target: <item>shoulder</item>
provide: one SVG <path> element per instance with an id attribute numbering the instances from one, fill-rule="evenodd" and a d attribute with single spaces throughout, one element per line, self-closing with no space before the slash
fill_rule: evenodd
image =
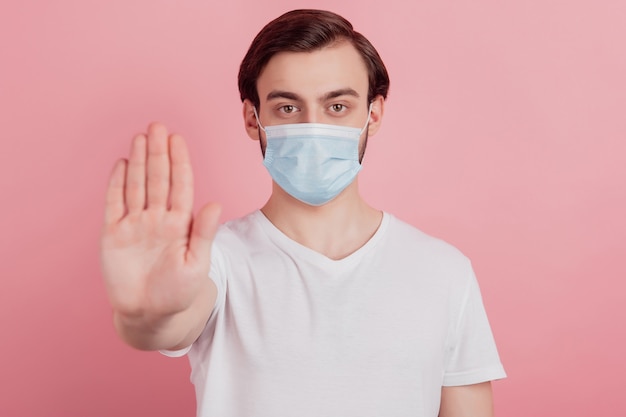
<path id="1" fill-rule="evenodd" d="M 259 232 L 259 228 L 258 215 L 261 213 L 257 210 L 246 215 L 245 216 L 229 220 L 220 225 L 216 234 L 215 241 L 218 245 L 229 245 L 244 241 L 255 237 Z"/>
<path id="2" fill-rule="evenodd" d="M 264 252 L 272 250 L 274 244 L 269 233 L 264 216 L 259 209 L 244 216 L 227 221 L 219 227 L 214 240 L 212 251 L 218 257 L 240 261 L 250 258 L 256 257 L 260 252 Z"/>
<path id="3" fill-rule="evenodd" d="M 387 232 L 380 249 L 380 255 L 384 257 L 385 265 L 391 265 L 393 270 L 411 277 L 422 283 L 428 283 L 440 288 L 446 288 L 456 293 L 464 293 L 474 276 L 474 272 L 470 259 L 455 246 L 437 237 L 431 235 L 389 214 L 389 222 Z"/>
<path id="4" fill-rule="evenodd" d="M 387 238 L 387 243 L 394 247 L 394 249 L 402 251 L 408 251 L 422 258 L 426 257 L 431 259 L 450 263 L 469 264 L 469 260 L 463 252 L 453 245 L 437 237 L 433 236 L 406 222 L 388 213 L 385 214 L 389 219 Z"/>

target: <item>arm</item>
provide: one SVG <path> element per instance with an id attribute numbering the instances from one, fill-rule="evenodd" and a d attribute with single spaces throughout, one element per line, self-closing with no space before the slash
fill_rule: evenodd
<path id="1" fill-rule="evenodd" d="M 200 334 L 212 310 L 216 297 L 216 287 L 208 277 L 212 242 L 217 228 L 220 211 L 219 205 L 211 204 L 202 208 L 194 220 L 192 213 L 193 203 L 193 176 L 184 140 L 178 135 L 168 136 L 165 127 L 159 124 L 151 124 L 146 135 L 137 135 L 133 141 L 129 159 L 118 161 L 111 176 L 106 196 L 105 219 L 101 240 L 101 258 L 103 275 L 110 303 L 113 309 L 115 328 L 122 339 L 135 348 L 149 350 L 182 348 L 191 344 Z"/>
<path id="2" fill-rule="evenodd" d="M 442 388 L 440 412 L 439 417 L 494 417 L 491 382 L 486 382 L 477 384 L 461 386 L 451 386 Z"/>

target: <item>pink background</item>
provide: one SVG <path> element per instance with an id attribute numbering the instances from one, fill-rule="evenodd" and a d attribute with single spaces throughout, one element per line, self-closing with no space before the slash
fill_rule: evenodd
<path id="1" fill-rule="evenodd" d="M 188 138 L 196 174 L 198 202 L 213 200 L 224 203 L 223 221 L 260 207 L 271 188 L 256 145 L 245 135 L 236 83 L 237 68 L 253 36 L 270 19 L 295 7 L 329 8 L 344 15 L 375 44 L 391 72 L 391 91 L 382 130 L 371 140 L 360 182 L 368 201 L 454 244 L 473 259 L 508 379 L 494 383 L 496 409 L 499 416 L 626 416 L 622 385 L 625 363 L 626 220 L 626 2 L 537 0 L 512 2 L 472 1 L 379 1 L 270 1 L 232 0 L 220 2 L 194 0 L 36 1 L 4 2 L 0 9 L 0 124 L 2 131 L 0 158 L 1 221 L 0 248 L 0 416 L 193 416 L 195 405 L 187 361 L 131 350 L 115 336 L 99 271 L 98 239 L 106 180 L 115 159 L 128 153 L 130 137 L 157 119 Z"/>

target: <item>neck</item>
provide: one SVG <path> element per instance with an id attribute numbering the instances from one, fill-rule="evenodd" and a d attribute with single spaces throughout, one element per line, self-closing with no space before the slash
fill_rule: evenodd
<path id="1" fill-rule="evenodd" d="M 261 210 L 268 219 L 282 232 L 293 240 L 332 259 L 341 259 L 351 254 L 365 244 L 377 230 L 382 218 L 382 213 L 370 206 L 363 200 L 358 192 L 358 186 L 356 180 L 330 202 L 321 206 L 311 206 L 301 202 L 288 195 L 274 182 L 272 196 Z"/>

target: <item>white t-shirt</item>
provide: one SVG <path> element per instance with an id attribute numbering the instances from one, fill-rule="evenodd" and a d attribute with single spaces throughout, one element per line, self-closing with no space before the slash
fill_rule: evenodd
<path id="1" fill-rule="evenodd" d="M 320 417 L 324 416 L 387 417 L 402 416 L 437 417 L 442 386 L 467 385 L 505 377 L 483 306 L 479 289 L 469 261 L 455 248 L 426 234 L 386 213 L 377 232 L 364 246 L 344 259 L 332 260 L 290 239 L 275 227 L 259 210 L 245 217 L 222 225 L 215 239 L 210 276 L 219 288 L 216 305 L 203 333 L 190 348 L 176 352 L 164 352 L 172 356 L 188 355 L 192 367 L 191 378 L 196 390 L 199 417 Z"/>

